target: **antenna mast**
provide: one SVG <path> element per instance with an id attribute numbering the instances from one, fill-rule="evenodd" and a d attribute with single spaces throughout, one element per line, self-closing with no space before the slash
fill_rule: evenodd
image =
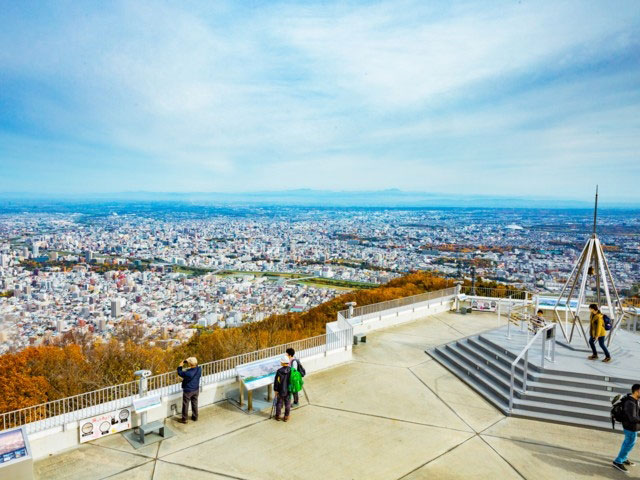
<path id="1" fill-rule="evenodd" d="M 598 185 L 596 185 L 595 204 L 594 212 L 593 231 L 593 235 L 595 238 L 596 234 L 596 225 L 597 217 L 598 197 Z"/>

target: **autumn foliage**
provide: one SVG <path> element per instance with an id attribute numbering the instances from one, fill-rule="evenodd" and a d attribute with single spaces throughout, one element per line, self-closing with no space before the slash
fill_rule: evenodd
<path id="1" fill-rule="evenodd" d="M 66 345 L 29 347 L 20 352 L 0 355 L 0 367 L 4 373 L 0 381 L 0 412 L 5 412 L 133 380 L 133 371 L 140 369 L 149 369 L 155 374 L 171 371 L 186 357 L 195 356 L 203 363 L 293 341 L 324 334 L 326 323 L 334 321 L 338 311 L 345 309 L 345 302 L 355 301 L 361 306 L 441 289 L 453 286 L 453 280 L 439 277 L 429 273 L 418 272 L 394 280 L 383 286 L 374 289 L 353 291 L 337 297 L 306 312 L 272 316 L 261 322 L 247 324 L 238 328 L 202 330 L 188 342 L 173 349 L 165 350 L 148 344 L 114 339 L 108 342 L 94 343 L 71 338 Z"/>

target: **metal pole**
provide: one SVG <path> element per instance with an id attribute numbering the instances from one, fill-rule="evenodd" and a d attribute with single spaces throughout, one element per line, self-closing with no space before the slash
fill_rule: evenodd
<path id="1" fill-rule="evenodd" d="M 513 407 L 513 402 L 514 384 L 515 378 L 514 380 L 515 374 L 515 364 L 511 365 L 510 381 L 510 385 L 509 404 L 509 411 L 511 411 Z"/>
<path id="2" fill-rule="evenodd" d="M 147 388 L 147 378 L 143 377 L 141 377 L 139 383 L 139 395 L 141 398 L 146 396 Z M 144 411 L 141 416 L 141 425 L 145 425 L 147 422 L 147 413 L 148 412 Z"/>
<path id="3" fill-rule="evenodd" d="M 529 349 L 527 349 L 525 354 L 524 361 L 525 361 L 524 366 L 523 388 L 523 393 L 527 392 L 526 391 L 527 384 L 528 368 L 528 355 Z"/>

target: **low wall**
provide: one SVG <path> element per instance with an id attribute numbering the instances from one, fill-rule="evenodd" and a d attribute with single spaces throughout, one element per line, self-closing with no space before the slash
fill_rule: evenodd
<path id="1" fill-rule="evenodd" d="M 29 434 L 29 440 L 35 460 L 67 450 L 76 448 L 80 445 L 79 438 L 79 422 L 75 421 L 61 426 Z M 348 345 L 346 349 L 335 350 L 306 357 L 303 362 L 305 369 L 309 375 L 322 370 L 350 361 L 352 357 L 352 347 Z M 201 392 L 199 396 L 199 407 L 205 407 L 227 399 L 227 393 L 237 388 L 237 382 L 234 378 L 215 383 L 206 384 L 201 387 Z M 161 397 L 162 404 L 158 408 L 148 411 L 147 422 L 164 419 L 181 412 L 182 396 L 181 392 Z M 135 428 L 139 423 L 139 415 L 133 414 L 132 423 Z M 177 410 L 172 411 L 173 404 Z"/>
<path id="2" fill-rule="evenodd" d="M 444 312 L 452 309 L 455 296 L 448 296 L 398 308 L 391 311 L 385 311 L 377 312 L 374 316 L 371 314 L 362 317 L 366 318 L 353 317 L 348 320 L 354 328 L 354 335 L 361 335 L 379 329 L 386 328 L 420 319 L 426 316 Z"/>

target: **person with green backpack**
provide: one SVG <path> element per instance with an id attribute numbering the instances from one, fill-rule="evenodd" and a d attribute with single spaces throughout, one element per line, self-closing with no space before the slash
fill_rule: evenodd
<path id="1" fill-rule="evenodd" d="M 303 387 L 304 383 L 303 378 L 306 374 L 306 372 L 299 359 L 295 358 L 295 350 L 292 348 L 287 348 L 286 352 L 289 358 L 292 371 L 291 375 L 290 390 L 293 396 L 293 405 L 299 405 L 299 392 Z"/>

